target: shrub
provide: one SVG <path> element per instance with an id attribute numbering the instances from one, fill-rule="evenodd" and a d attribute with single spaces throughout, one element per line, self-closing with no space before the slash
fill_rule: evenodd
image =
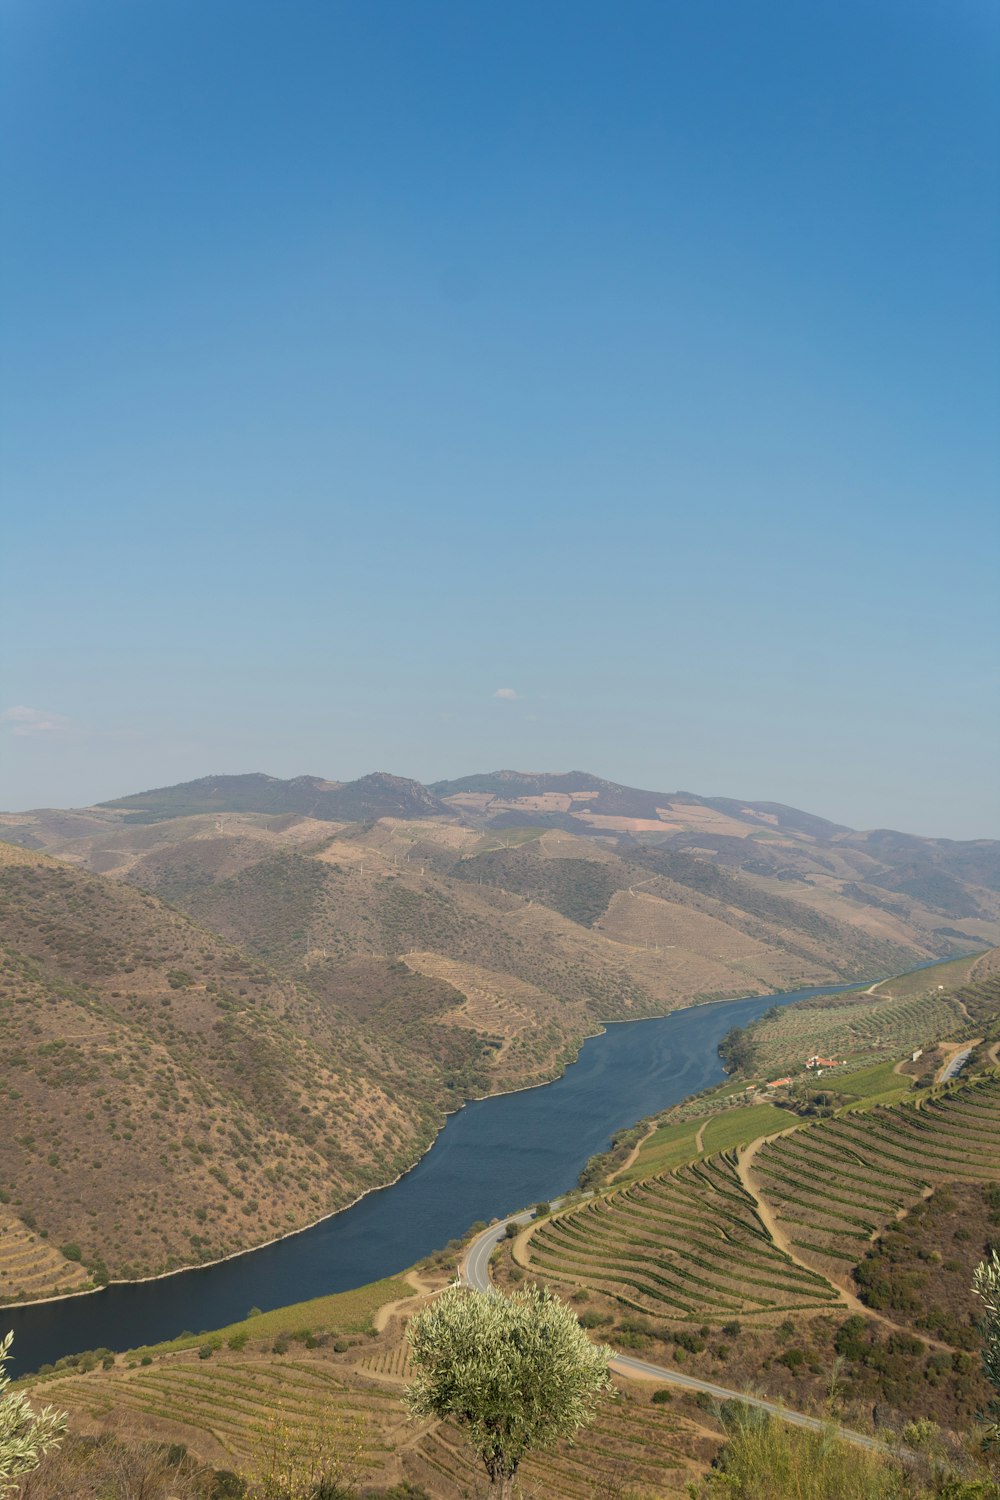
<path id="1" fill-rule="evenodd" d="M 587 1310 L 579 1315 L 579 1323 L 586 1329 L 592 1329 L 610 1324 L 613 1320 L 612 1315 L 608 1313 L 602 1313 L 596 1310 Z"/>

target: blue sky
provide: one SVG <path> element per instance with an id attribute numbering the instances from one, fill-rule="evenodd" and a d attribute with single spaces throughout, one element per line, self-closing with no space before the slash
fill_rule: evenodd
<path id="1" fill-rule="evenodd" d="M 350 777 L 378 767 L 430 779 L 497 767 L 586 768 L 632 784 L 786 801 L 845 822 L 957 837 L 1000 836 L 998 789 L 998 60 L 1000 16 L 991 0 L 654 0 L 486 3 L 482 0 L 2 0 L 5 226 L 0 247 L 4 303 L 1 806 L 80 803 L 221 770 Z"/>

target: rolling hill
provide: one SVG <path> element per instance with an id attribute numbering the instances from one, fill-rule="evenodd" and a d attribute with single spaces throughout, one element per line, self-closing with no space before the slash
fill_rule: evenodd
<path id="1" fill-rule="evenodd" d="M 919 957 L 941 957 L 1000 939 L 1000 841 L 931 839 L 884 829 L 860 832 L 782 804 L 633 788 L 583 772 L 529 773 L 505 770 L 426 785 L 382 772 L 344 783 L 306 775 L 286 781 L 261 774 L 215 776 L 123 797 L 94 808 L 0 815 L 0 828 L 7 839 L 123 876 L 143 851 L 212 832 L 240 832 L 247 836 L 302 844 L 328 835 L 330 824 L 372 825 L 385 818 L 425 825 L 429 838 L 428 858 L 441 867 L 441 847 L 460 849 L 464 832 L 493 837 L 498 845 L 521 842 L 527 832 L 567 832 L 634 863 L 654 861 L 656 870 L 690 886 L 719 879 L 727 871 L 748 891 L 810 907 L 819 917 L 851 926 Z"/>
<path id="2" fill-rule="evenodd" d="M 0 888 L 4 965 L 0 1026 L 3 1087 L 21 1122 L 0 1153 L 0 1297 L 78 1288 L 91 1276 L 148 1274 L 226 1254 L 312 1221 L 409 1166 L 461 1099 L 553 1078 L 602 1022 L 661 1014 L 688 1003 L 897 974 L 934 957 L 979 946 L 998 928 L 990 844 L 948 846 L 903 835 L 861 835 L 789 808 L 639 791 L 581 773 L 549 776 L 505 772 L 430 786 L 380 773 L 342 784 L 313 777 L 218 776 L 128 797 L 98 807 L 1 815 Z"/>
<path id="3" fill-rule="evenodd" d="M 309 992 L 201 927 L 150 894 L 27 851 L 0 844 L 0 1083 L 7 1117 L 18 1122 L 0 1138 L 0 1297 L 9 1299 L 78 1288 L 90 1278 L 148 1275 L 221 1256 L 302 1226 L 352 1200 L 362 1189 L 391 1180 L 429 1143 L 457 1097 L 485 1088 L 492 1054 L 473 1029 L 436 1024 L 465 1001 L 447 981 L 404 966 L 362 960 L 320 977 Z"/>

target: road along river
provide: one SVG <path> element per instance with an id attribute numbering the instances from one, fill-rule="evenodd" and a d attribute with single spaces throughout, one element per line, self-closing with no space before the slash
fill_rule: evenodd
<path id="1" fill-rule="evenodd" d="M 606 1148 L 614 1132 L 707 1087 L 724 1077 L 717 1046 L 730 1027 L 746 1024 L 774 1005 L 844 989 L 832 986 L 692 1007 L 660 1019 L 617 1024 L 585 1042 L 578 1060 L 554 1083 L 470 1103 L 450 1117 L 430 1151 L 401 1179 L 309 1229 L 227 1261 L 150 1281 L 112 1285 L 100 1292 L 33 1306 L 0 1308 L 0 1334 L 14 1328 L 15 1373 L 26 1373 L 63 1355 L 100 1347 L 120 1350 L 221 1326 L 245 1317 L 251 1306 L 264 1310 L 364 1284 L 401 1270 L 463 1232 L 475 1221 L 493 1219 L 571 1188 L 589 1157 Z"/>

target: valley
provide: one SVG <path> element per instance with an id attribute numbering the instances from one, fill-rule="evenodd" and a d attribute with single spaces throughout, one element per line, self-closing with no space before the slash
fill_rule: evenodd
<path id="1" fill-rule="evenodd" d="M 399 1413 L 405 1311 L 450 1273 L 456 1250 L 432 1252 L 473 1223 L 582 1183 L 558 1213 L 542 1212 L 495 1252 L 493 1275 L 503 1288 L 538 1280 L 559 1289 L 592 1332 L 656 1369 L 736 1391 L 749 1384 L 800 1410 L 820 1411 L 834 1380 L 838 1420 L 864 1430 L 874 1405 L 965 1431 L 984 1399 L 968 1284 L 998 1213 L 1000 968 L 993 847 L 855 834 L 790 809 L 637 791 L 591 777 L 496 776 L 430 786 L 378 774 L 353 784 L 225 776 L 89 809 L 3 815 L 0 867 L 2 1089 L 19 1131 L 0 1142 L 0 1291 L 26 1356 L 58 1367 L 43 1376 L 82 1434 L 130 1416 L 213 1467 L 242 1466 L 269 1401 L 315 1428 L 320 1404 L 357 1437 L 359 1478 L 421 1484 L 443 1500 L 459 1500 L 461 1463 L 455 1435 L 434 1425 L 414 1434 Z M 587 1439 L 643 1495 L 680 1493 L 719 1448 L 719 1423 L 693 1386 L 661 1400 L 625 1378 L 617 1416 Z M 121 1342 L 103 1335 L 105 1298 L 118 1326 L 180 1331 L 189 1276 L 144 1280 L 214 1262 L 209 1299 L 231 1326 L 137 1355 L 77 1359 L 72 1350 Z M 308 1327 L 279 1306 L 402 1272 L 424 1253 L 394 1311 Z M 529 1472 L 538 1493 L 586 1496 L 588 1482 L 569 1451 Z M 464 1187 L 481 1111 L 500 1108 L 493 1143 L 475 1193 Z M 620 1075 L 593 1071 L 601 1050 L 630 1060 Z M 236 1339 L 232 1331 L 252 1302 L 272 1309 Z M 355 1199 L 406 1174 L 388 1194 Z M 72 1296 L 111 1283 L 96 1299 Z"/>

